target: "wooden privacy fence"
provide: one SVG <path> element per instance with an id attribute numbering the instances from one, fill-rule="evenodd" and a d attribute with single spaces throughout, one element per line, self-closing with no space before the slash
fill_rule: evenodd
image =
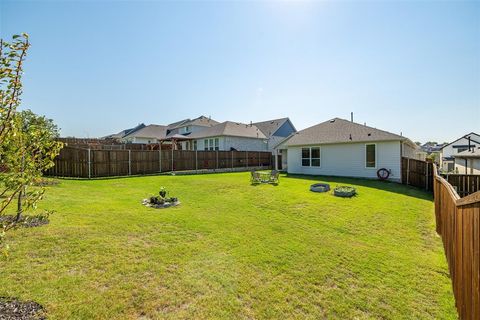
<path id="1" fill-rule="evenodd" d="M 445 177 L 445 180 L 455 188 L 457 192 L 460 197 L 464 197 L 475 192 L 480 191 L 480 175 L 453 174 L 445 174 L 441 176 Z"/>
<path id="2" fill-rule="evenodd" d="M 434 175 L 434 191 L 435 205 L 436 227 L 437 233 L 441 236 L 443 243 L 453 287 L 457 310 L 460 318 L 469 320 L 480 319 L 480 191 L 479 191 L 461 199 L 454 188 L 442 177 L 438 174 L 435 166 Z"/>
<path id="3" fill-rule="evenodd" d="M 55 165 L 44 174 L 51 176 L 87 178 L 150 174 L 162 172 L 200 170 L 216 170 L 262 168 L 271 168 L 272 162 L 271 152 L 237 151 L 197 151 L 167 150 L 99 150 L 65 147 L 55 159 Z"/>
<path id="4" fill-rule="evenodd" d="M 434 177 L 434 166 L 432 162 L 411 159 L 403 157 L 402 160 L 402 183 L 408 185 L 424 189 L 428 191 L 433 191 Z M 450 174 L 446 175 L 442 175 L 461 197 L 467 196 L 480 190 L 480 175 Z"/>
<path id="5" fill-rule="evenodd" d="M 401 169 L 402 173 L 402 183 L 408 185 L 417 187 L 422 188 L 429 191 L 433 191 L 433 163 L 429 162 L 413 159 L 402 157 Z"/>

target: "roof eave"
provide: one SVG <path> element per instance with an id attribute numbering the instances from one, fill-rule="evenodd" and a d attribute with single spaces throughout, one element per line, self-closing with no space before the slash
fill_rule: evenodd
<path id="1" fill-rule="evenodd" d="M 402 139 L 396 139 L 368 140 L 351 141 L 335 142 L 319 142 L 313 143 L 293 144 L 287 144 L 284 146 L 289 147 L 307 146 L 318 145 L 326 145 L 343 144 L 362 143 L 366 143 L 387 142 L 393 142 L 397 141 L 402 142 L 408 139 L 406 138 Z M 282 142 L 278 144 L 277 145 L 277 146 L 281 144 Z"/>

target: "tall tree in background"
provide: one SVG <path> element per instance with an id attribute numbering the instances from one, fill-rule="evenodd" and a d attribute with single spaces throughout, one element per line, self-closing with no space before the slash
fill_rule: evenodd
<path id="1" fill-rule="evenodd" d="M 5 232 L 14 227 L 21 221 L 23 212 L 31 208 L 35 208 L 37 203 L 42 197 L 45 191 L 42 186 L 33 186 L 42 176 L 43 172 L 54 165 L 53 159 L 59 154 L 62 144 L 54 139 L 58 137 L 58 129 L 51 120 L 39 116 L 28 110 L 20 112 L 17 110 L 21 101 L 22 86 L 21 79 L 23 71 L 23 64 L 29 47 L 28 34 L 14 35 L 11 44 L 0 39 L 0 215 L 4 214 L 16 201 L 17 207 L 15 220 L 0 224 L 0 251 L 4 250 L 3 243 Z"/>

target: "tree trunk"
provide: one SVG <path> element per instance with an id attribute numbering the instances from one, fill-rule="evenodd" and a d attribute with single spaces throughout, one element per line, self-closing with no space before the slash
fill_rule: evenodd
<path id="1" fill-rule="evenodd" d="M 24 191 L 23 187 L 22 190 L 19 192 L 18 197 L 17 208 L 17 212 L 15 222 L 19 222 L 20 221 L 23 210 L 22 203 L 22 199 Z"/>

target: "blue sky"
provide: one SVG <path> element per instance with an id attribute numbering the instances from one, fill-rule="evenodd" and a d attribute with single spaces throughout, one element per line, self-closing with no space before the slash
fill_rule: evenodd
<path id="1" fill-rule="evenodd" d="M 3 39 L 20 32 L 29 32 L 32 46 L 25 66 L 23 106 L 56 120 L 64 135 L 96 137 L 142 123 L 166 124 L 184 118 L 206 115 L 220 121 L 229 120 L 247 122 L 289 116 L 299 130 L 336 116 L 348 119 L 353 110 L 356 121 L 423 141 L 429 140 L 448 141 L 471 131 L 480 131 L 480 2 L 253 2 L 237 2 L 37 1 L 29 2 L 0 0 L 0 33 Z"/>

